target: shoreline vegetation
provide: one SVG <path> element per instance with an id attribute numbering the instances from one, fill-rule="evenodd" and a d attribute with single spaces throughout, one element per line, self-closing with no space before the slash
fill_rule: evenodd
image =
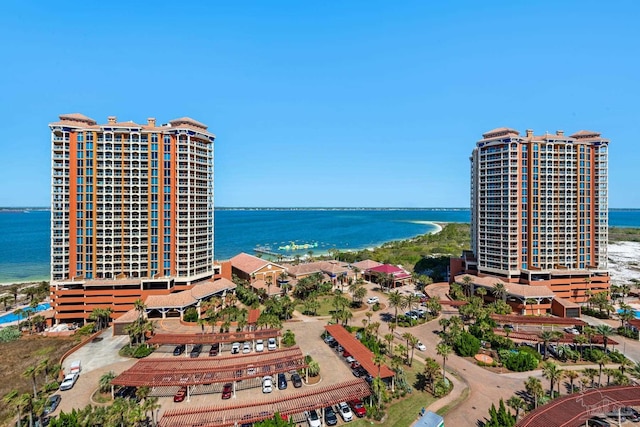
<path id="1" fill-rule="evenodd" d="M 373 248 L 355 249 L 338 249 L 334 252 L 340 260 L 348 262 L 356 262 L 360 260 L 369 258 L 379 262 L 394 264 L 400 264 L 418 271 L 424 266 L 416 265 L 421 259 L 455 256 L 460 256 L 465 249 L 470 249 L 470 223 L 464 223 L 433 221 L 424 221 L 424 223 L 436 226 L 436 230 L 407 239 L 387 241 Z M 609 245 L 626 242 L 640 242 L 640 228 L 624 227 L 609 227 Z M 22 285 L 49 281 L 49 276 L 38 279 L 4 282 L 0 283 L 0 293 L 4 292 L 4 288 L 15 284 Z M 314 255 L 315 258 L 331 258 L 331 253 L 319 253 Z"/>

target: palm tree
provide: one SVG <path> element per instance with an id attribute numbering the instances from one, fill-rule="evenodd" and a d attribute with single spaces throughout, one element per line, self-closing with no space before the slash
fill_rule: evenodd
<path id="1" fill-rule="evenodd" d="M 17 426 L 21 427 L 22 415 L 21 411 L 22 411 L 23 406 L 21 403 L 21 396 L 18 391 L 14 389 L 8 393 L 3 397 L 3 402 L 8 405 L 14 405 L 16 409 L 18 417 Z"/>
<path id="2" fill-rule="evenodd" d="M 502 282 L 498 282 L 494 284 L 492 292 L 493 296 L 497 299 L 502 299 L 504 303 L 505 301 L 506 303 L 507 290 L 505 286 Z"/>
<path id="3" fill-rule="evenodd" d="M 109 390 L 111 386 L 111 382 L 116 376 L 115 372 L 113 371 L 109 371 L 101 376 L 99 380 L 99 388 L 100 392 L 105 393 Z"/>
<path id="4" fill-rule="evenodd" d="M 555 363 L 551 362 L 545 362 L 543 369 L 543 376 L 548 379 L 550 383 L 549 395 L 552 399 L 554 397 L 553 392 L 555 382 L 559 380 L 561 375 L 561 371 Z"/>
<path id="5" fill-rule="evenodd" d="M 525 403 L 523 399 L 517 396 L 513 396 L 506 401 L 506 405 L 515 410 L 515 418 L 517 422 L 517 420 L 519 415 L 519 411 L 525 407 Z"/>
<path id="6" fill-rule="evenodd" d="M 392 344 L 393 344 L 394 337 L 393 333 L 389 333 L 384 335 L 384 338 L 387 343 L 389 350 L 388 354 L 393 354 L 393 348 Z"/>
<path id="7" fill-rule="evenodd" d="M 439 324 L 442 328 L 442 333 L 445 334 L 446 334 L 446 330 L 449 326 L 451 323 L 450 319 L 442 317 L 438 322 Z"/>
<path id="8" fill-rule="evenodd" d="M 593 349 L 592 337 L 595 335 L 596 331 L 594 327 L 587 325 L 588 326 L 584 326 L 582 330 L 583 334 L 587 337 L 588 341 L 589 341 L 590 349 Z"/>
<path id="9" fill-rule="evenodd" d="M 579 377 L 579 373 L 577 371 L 573 370 L 567 370 L 565 373 L 565 377 L 569 379 L 570 383 L 570 393 L 574 393 L 574 380 L 578 378 Z"/>
<path id="10" fill-rule="evenodd" d="M 395 320 L 396 328 L 398 325 L 398 309 L 404 309 L 406 301 L 397 289 L 389 294 L 388 300 L 389 302 L 389 306 L 394 308 L 395 312 Z"/>
<path id="11" fill-rule="evenodd" d="M 446 361 L 449 356 L 452 352 L 452 348 L 448 345 L 444 343 L 439 343 L 436 347 L 436 351 L 438 355 L 442 356 L 443 360 L 443 367 L 442 371 L 443 379 L 446 383 L 445 369 Z"/>
<path id="12" fill-rule="evenodd" d="M 538 301 L 536 299 L 532 298 L 528 298 L 525 300 L 525 304 L 530 306 L 530 310 L 532 315 L 534 314 L 533 311 L 533 305 L 538 303 Z"/>
<path id="13" fill-rule="evenodd" d="M 539 336 L 542 341 L 543 341 L 544 345 L 544 360 L 547 360 L 549 356 L 549 351 L 548 346 L 549 342 L 554 340 L 556 335 L 553 331 L 550 331 L 546 330 L 548 331 L 543 331 Z"/>
<path id="14" fill-rule="evenodd" d="M 409 363 L 409 365 L 411 368 L 414 355 L 414 351 L 419 342 L 418 338 L 410 334 L 408 341 L 409 348 L 411 348 L 411 357 Z"/>
<path id="15" fill-rule="evenodd" d="M 413 304 L 419 301 L 419 298 L 413 294 L 409 294 L 404 297 L 405 299 L 406 305 L 410 311 L 411 310 L 413 309 Z"/>
<path id="16" fill-rule="evenodd" d="M 32 380 L 33 392 L 33 396 L 37 398 L 37 385 L 36 378 L 39 373 L 40 373 L 39 369 L 37 365 L 32 365 L 27 368 L 21 375 L 25 378 L 29 378 Z"/>
<path id="17" fill-rule="evenodd" d="M 462 277 L 462 285 L 464 290 L 465 296 L 469 297 L 474 294 L 473 284 L 473 280 L 470 276 L 466 275 Z"/>
<path id="18" fill-rule="evenodd" d="M 271 276 L 267 276 L 265 279 L 266 284 L 267 288 L 267 297 L 270 297 L 270 289 L 272 285 L 272 282 L 273 280 Z"/>
<path id="19" fill-rule="evenodd" d="M 580 346 L 580 358 L 582 359 L 584 355 L 583 352 L 585 343 L 589 342 L 588 338 L 582 334 L 580 335 L 574 336 L 573 341 Z"/>
<path id="20" fill-rule="evenodd" d="M 602 384 L 601 380 L 603 367 L 610 361 L 609 357 L 603 352 L 597 351 L 593 352 L 592 351 L 592 355 L 593 361 L 599 365 L 599 379 L 598 383 L 601 388 Z"/>
<path id="21" fill-rule="evenodd" d="M 534 408 L 537 408 L 538 404 L 538 398 L 544 394 L 542 386 L 541 381 L 537 378 L 530 376 L 525 382 L 525 388 L 527 392 L 534 400 Z"/>
<path id="22" fill-rule="evenodd" d="M 595 378 L 598 374 L 598 370 L 591 368 L 587 368 L 582 371 L 582 375 L 590 380 L 590 387 L 594 388 L 594 382 Z"/>
<path id="23" fill-rule="evenodd" d="M 601 335 L 603 340 L 605 354 L 607 350 L 608 338 L 614 334 L 615 330 L 610 326 L 605 324 L 601 324 L 596 327 L 596 329 L 597 333 Z"/>

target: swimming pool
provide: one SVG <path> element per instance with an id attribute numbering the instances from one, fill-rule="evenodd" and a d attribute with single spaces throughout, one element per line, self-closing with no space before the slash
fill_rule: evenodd
<path id="1" fill-rule="evenodd" d="M 0 317 L 0 324 L 8 323 L 20 320 L 26 319 L 26 316 L 20 317 L 12 313 L 8 313 Z M 50 303 L 44 303 L 39 305 L 33 309 L 29 307 L 24 309 L 25 311 L 38 312 L 46 310 L 50 308 Z"/>

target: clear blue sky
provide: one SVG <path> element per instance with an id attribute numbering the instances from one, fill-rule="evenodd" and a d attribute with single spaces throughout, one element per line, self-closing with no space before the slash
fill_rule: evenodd
<path id="1" fill-rule="evenodd" d="M 217 206 L 316 206 L 469 207 L 469 154 L 484 131 L 503 126 L 540 133 L 562 129 L 570 134 L 581 129 L 597 130 L 610 140 L 610 207 L 639 207 L 640 115 L 640 1 L 329 1 L 213 1 L 135 2 L 129 1 L 79 2 L 4 0 L 0 4 L 0 160 L 0 206 L 49 206 L 50 144 L 48 125 L 62 113 L 81 112 L 104 124 L 108 115 L 143 123 L 150 115 L 162 122 L 185 115 L 206 123 L 217 136 L 215 148 L 215 201 Z"/>

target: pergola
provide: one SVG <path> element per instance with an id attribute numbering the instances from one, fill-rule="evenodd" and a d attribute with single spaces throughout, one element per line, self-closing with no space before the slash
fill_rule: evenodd
<path id="1" fill-rule="evenodd" d="M 584 426 L 587 420 L 594 416 L 609 413 L 615 413 L 621 408 L 628 406 L 640 406 L 640 388 L 636 386 L 615 386 L 593 389 L 557 398 L 551 402 L 534 410 L 517 423 L 517 427 L 545 427 L 549 426 L 566 427 L 575 427 Z"/>
<path id="2" fill-rule="evenodd" d="M 253 423 L 272 417 L 276 411 L 285 416 L 289 416 L 313 409 L 319 409 L 342 402 L 357 399 L 363 399 L 371 394 L 369 386 L 363 379 L 356 379 L 332 385 L 309 390 L 293 396 L 284 396 L 268 400 L 264 399 L 238 405 L 228 406 L 217 405 L 213 406 L 172 410 L 166 411 L 159 423 L 159 427 L 185 427 L 189 426 L 208 427 L 222 427 Z"/>
<path id="3" fill-rule="evenodd" d="M 336 325 L 328 325 L 324 327 L 330 335 L 347 351 L 351 354 L 362 367 L 373 377 L 377 377 L 378 375 L 382 378 L 394 378 L 395 372 L 383 364 L 384 365 L 377 366 L 373 361 L 373 353 L 345 329 L 343 326 L 335 324 Z"/>

